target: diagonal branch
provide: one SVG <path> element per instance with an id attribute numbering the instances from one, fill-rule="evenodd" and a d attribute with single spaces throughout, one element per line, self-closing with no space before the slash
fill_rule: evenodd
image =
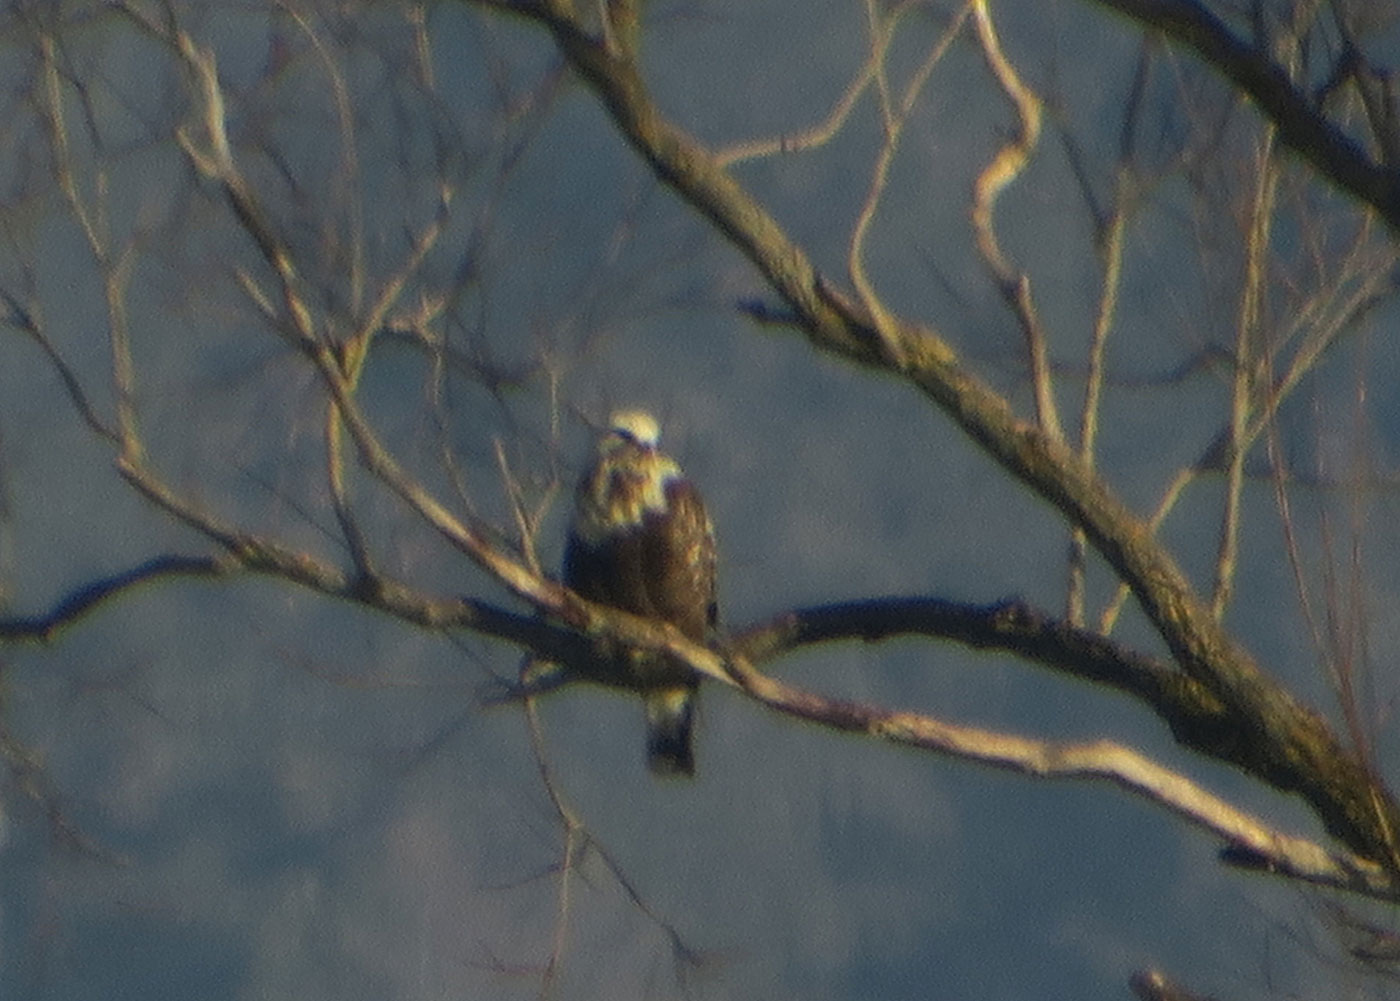
<path id="1" fill-rule="evenodd" d="M 869 735 L 1033 777 L 1106 781 L 1165 808 L 1192 824 L 1225 839 L 1233 856 L 1250 859 L 1253 868 L 1384 899 L 1396 899 L 1400 885 L 1378 864 L 1345 852 L 1331 852 L 1310 841 L 1282 833 L 1135 750 L 1110 741 L 1062 742 L 1036 739 L 948 723 L 926 715 L 887 710 L 864 704 L 827 698 L 801 690 L 756 672 L 741 660 L 733 659 L 726 665 L 742 688 L 751 696 L 773 709 L 842 730 Z"/>
<path id="2" fill-rule="evenodd" d="M 875 642 L 902 636 L 924 636 L 955 641 L 974 649 L 1003 652 L 1070 677 L 1117 690 L 1140 700 L 1168 725 L 1178 743 L 1187 748 L 1249 769 L 1251 762 L 1237 737 L 1246 723 L 1202 685 L 1176 670 L 1170 663 L 1131 648 L 1101 633 L 1052 617 L 1017 599 L 981 606 L 922 596 L 897 596 L 794 609 L 747 628 L 730 638 L 726 649 L 752 663 L 765 663 L 808 645 L 844 640 Z"/>
<path id="3" fill-rule="evenodd" d="M 745 254 L 787 306 L 791 320 L 818 349 L 902 378 L 922 392 L 1013 477 L 1062 512 L 1128 585 L 1181 668 L 1232 709 L 1246 725 L 1237 736 L 1236 760 L 1274 787 L 1302 794 L 1334 835 L 1365 856 L 1388 858 L 1388 831 L 1400 827 L 1400 810 L 1358 757 L 1342 745 L 1322 718 L 1269 678 L 1213 616 L 1159 540 L 1074 450 L 1018 417 L 1003 398 L 964 366 L 948 343 L 933 330 L 892 316 L 882 330 L 869 310 L 819 276 L 804 251 L 699 141 L 665 118 L 649 96 L 636 63 L 617 56 L 557 5 L 477 0 L 534 19 L 545 28 L 579 77 L 594 91 L 622 134 L 659 176 Z"/>
<path id="4" fill-rule="evenodd" d="M 1195 0 L 1096 0 L 1100 4 L 1126 16 L 1186 46 L 1248 95 L 1263 115 L 1277 126 L 1279 141 L 1305 159 L 1318 172 L 1342 190 L 1376 209 L 1393 231 L 1400 232 L 1400 174 L 1375 160 L 1354 140 L 1333 124 L 1270 56 L 1236 36 L 1226 24 Z"/>
<path id="5" fill-rule="evenodd" d="M 1142 653 L 1097 632 L 1056 619 L 1016 598 L 992 604 L 972 604 L 922 596 L 890 596 L 788 610 L 730 636 L 727 649 L 755 664 L 768 663 L 806 646 L 845 640 L 878 642 L 903 636 L 920 636 L 951 640 L 977 650 L 1000 651 L 1081 680 L 1118 689 L 1144 701 L 1173 726 L 1180 717 L 1195 718 L 1197 726 L 1221 726 L 1225 707 L 1199 684 L 1181 674 L 1168 662 Z"/>
<path id="6" fill-rule="evenodd" d="M 49 642 L 62 630 L 74 624 L 107 602 L 122 596 L 137 588 L 174 577 L 214 577 L 227 573 L 237 565 L 230 561 L 216 557 L 167 554 L 151 558 L 131 569 L 83 584 L 63 596 L 46 612 L 37 615 L 0 618 L 0 641 L 30 641 Z"/>

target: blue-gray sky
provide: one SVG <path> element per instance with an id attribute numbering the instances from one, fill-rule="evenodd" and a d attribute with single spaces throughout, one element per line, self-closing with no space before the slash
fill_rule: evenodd
<path id="1" fill-rule="evenodd" d="M 182 26 L 218 56 L 236 152 L 293 249 L 319 319 L 340 334 L 433 217 L 439 175 L 456 189 L 444 235 L 395 313 L 405 315 L 457 275 L 470 275 L 432 322 L 473 363 L 523 375 L 497 398 L 454 373 L 438 399 L 422 353 L 384 340 L 372 356 L 362 396 L 383 435 L 434 490 L 453 489 L 440 457 L 450 447 L 476 509 L 507 524 L 495 441 L 527 480 L 559 470 L 563 487 L 541 529 L 541 558 L 558 565 L 569 487 L 589 447 L 584 423 L 620 403 L 646 405 L 709 502 L 722 549 L 721 615 L 735 628 L 798 605 L 897 592 L 986 602 L 1016 594 L 1056 612 L 1064 605 L 1066 533 L 1056 513 L 1012 481 L 913 389 L 817 355 L 796 335 L 754 328 L 734 303 L 768 295 L 747 263 L 646 171 L 577 82 L 545 83 L 558 61 L 543 33 L 459 3 L 425 7 L 436 92 L 430 101 L 415 70 L 413 33 L 395 4 L 307 7 L 308 31 L 253 4 L 175 4 Z M 94 615 L 46 646 L 3 649 L 5 731 L 36 753 L 52 803 L 119 864 L 68 850 L 13 771 L 1 786 L 0 995 L 38 999 L 533 997 L 557 928 L 562 831 L 540 786 L 521 711 L 479 706 L 488 673 L 512 675 L 519 652 L 464 636 L 454 640 L 262 580 L 153 586 Z M 1017 778 L 776 718 L 734 693 L 705 688 L 694 783 L 658 783 L 643 768 L 640 706 L 611 692 L 569 688 L 540 704 L 546 751 L 567 801 L 650 909 L 702 958 L 691 968 L 596 855 L 583 854 L 570 892 L 557 998 L 1125 998 L 1131 970 L 1153 964 L 1223 998 L 1384 996 L 1376 984 L 1326 964 L 1309 894 L 1217 866 L 1213 841 L 1114 788 Z M 319 384 L 303 361 L 258 318 L 234 276 L 271 280 L 213 186 L 194 179 L 173 137 L 177 125 L 198 131 L 174 59 L 124 20 L 75 8 L 54 36 L 81 197 L 94 200 L 103 169 L 110 245 L 133 247 L 129 295 L 138 409 L 155 467 L 173 484 L 238 523 L 344 562 L 325 501 Z M 1220 216 L 1248 183 L 1249 112 L 1237 108 L 1208 164 L 1214 207 L 1174 175 L 1150 190 L 1128 230 L 1120 321 L 1111 343 L 1099 464 L 1128 501 L 1145 513 L 1222 425 L 1229 388 L 1216 367 L 1175 382 L 1152 382 L 1233 336 L 1239 231 Z M 1054 111 L 1036 160 L 999 210 L 1003 246 L 1034 277 L 1067 414 L 1075 411 L 1100 278 L 1090 230 L 1056 127 L 1082 145 L 1098 198 L 1109 196 L 1117 129 L 1139 44 L 1132 27 L 1084 3 L 1001 9 L 1007 52 Z M 1012 127 L 1009 112 L 965 37 L 935 70 L 905 136 L 868 249 L 871 276 L 892 307 L 945 333 L 978 372 L 1030 414 L 1019 335 L 976 258 L 967 217 L 971 180 Z M 207 543 L 131 495 L 31 342 L 0 330 L 0 581 L 11 612 L 39 611 L 70 587 L 161 552 L 207 552 Z M 804 127 L 825 116 L 866 57 L 864 6 L 834 2 L 785 7 L 707 1 L 649 7 L 645 69 L 663 110 L 716 147 Z M 925 641 L 807 650 L 774 666 L 793 683 L 988 727 L 1066 739 L 1117 738 L 1295 831 L 1320 833 L 1301 806 L 1178 751 L 1162 723 L 1131 701 L 1001 658 Z M 103 287 L 47 164 L 35 22 L 8 21 L 4 185 L 0 288 L 42 308 L 45 325 L 105 415 L 112 407 Z M 1291 459 L 1315 471 L 1392 467 L 1395 359 L 1390 302 L 1317 372 L 1283 417 Z M 845 285 L 847 246 L 880 138 L 870 94 L 827 147 L 734 168 L 828 275 Z M 1335 715 L 1300 619 L 1270 484 L 1247 486 L 1239 598 L 1228 619 L 1268 670 Z M 383 565 L 421 586 L 507 599 L 380 488 L 358 476 L 356 501 Z M 1378 665 L 1397 626 L 1390 493 L 1364 497 L 1366 617 Z M 1163 531 L 1194 580 L 1208 582 L 1222 503 L 1218 480 L 1189 487 Z M 1145 162 L 1195 124 L 1174 102 L 1190 61 L 1161 56 L 1143 115 Z M 1354 497 L 1339 489 L 1298 494 L 1308 558 L 1322 558 L 1321 517 L 1344 548 Z M 933 4 L 909 14 L 890 61 L 902 82 L 951 16 Z M 1282 330 L 1300 247 L 1281 236 L 1269 323 Z M 1130 608 L 1119 634 L 1155 652 L 1159 647 Z M 333 97 L 338 73 L 356 120 L 347 137 Z M 1101 608 L 1112 583 L 1095 567 L 1089 600 Z M 1374 687 L 1379 718 L 1395 692 L 1382 670 Z M 1352 404 L 1363 381 L 1371 393 L 1357 436 Z M 1208 116 L 1219 94 L 1185 83 Z M 101 140 L 80 139 L 85 111 L 76 80 Z M 1321 200 L 1290 173 L 1289 198 Z M 562 434 L 550 437 L 552 385 Z"/>

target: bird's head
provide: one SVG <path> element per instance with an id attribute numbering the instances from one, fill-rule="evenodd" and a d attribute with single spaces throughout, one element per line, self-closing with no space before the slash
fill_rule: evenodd
<path id="1" fill-rule="evenodd" d="M 659 443 L 659 426 L 655 418 L 648 412 L 636 409 L 617 410 L 609 417 L 609 429 L 603 441 L 604 451 L 610 451 L 621 445 L 626 444 L 648 451 L 655 451 Z"/>
<path id="2" fill-rule="evenodd" d="M 676 462 L 659 451 L 659 425 L 651 414 L 643 410 L 626 409 L 613 412 L 609 420 L 608 429 L 599 440 L 597 460 L 581 479 L 578 494 L 578 513 L 573 528 L 581 538 L 592 541 L 617 531 L 629 531 L 641 524 L 647 513 L 664 512 L 667 507 L 666 490 L 671 482 L 682 477 Z"/>

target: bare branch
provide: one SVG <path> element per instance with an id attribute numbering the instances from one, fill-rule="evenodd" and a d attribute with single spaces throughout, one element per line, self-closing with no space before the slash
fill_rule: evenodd
<path id="1" fill-rule="evenodd" d="M 900 350 L 895 322 L 886 309 L 865 270 L 864 257 L 865 242 L 886 186 L 905 124 L 931 73 L 955 38 L 967 14 L 966 6 L 936 42 L 925 59 L 913 74 L 897 107 L 893 106 L 888 95 L 883 62 L 893 38 L 899 11 L 882 20 L 873 2 L 867 7 L 872 24 L 871 61 L 882 98 L 884 125 L 884 140 L 875 164 L 865 200 L 852 233 L 847 260 L 851 280 L 882 341 L 888 357 L 898 359 Z"/>
<path id="2" fill-rule="evenodd" d="M 726 642 L 729 650 L 755 664 L 767 663 L 808 645 L 845 640 L 877 642 L 901 636 L 919 635 L 955 641 L 976 649 L 1003 651 L 1083 680 L 1113 687 L 1146 700 L 1167 715 L 1183 712 L 1220 711 L 1221 705 L 1167 662 L 1136 652 L 1096 632 L 1058 621 L 1016 599 L 986 605 L 970 604 L 923 596 L 891 596 L 793 609 L 734 633 Z"/>
<path id="3" fill-rule="evenodd" d="M 1020 176 L 1037 146 L 1041 128 L 1041 104 L 1036 94 L 1024 84 L 1004 54 L 985 0 L 973 2 L 973 21 L 985 63 L 1017 113 L 1018 135 L 1000 148 L 975 181 L 973 193 L 972 220 L 980 253 L 1006 303 L 1016 317 L 1025 337 L 1038 424 L 1051 440 L 1064 440 L 1053 389 L 1047 337 L 1033 301 L 1029 274 L 1016 269 L 1000 249 L 993 221 L 994 206 L 1003 190 Z"/>
<path id="4" fill-rule="evenodd" d="M 82 421 L 95 435 L 113 444 L 119 443 L 118 433 L 99 416 L 76 373 L 45 333 L 37 314 L 37 306 L 25 307 L 8 291 L 0 290 L 0 299 L 5 302 L 9 310 L 5 322 L 21 330 L 33 340 L 44 354 L 48 363 L 59 377 L 70 400 Z"/>
<path id="5" fill-rule="evenodd" d="M 35 640 L 48 643 L 61 630 L 72 625 L 107 601 L 122 596 L 134 588 L 172 577 L 200 576 L 213 577 L 225 574 L 236 568 L 235 561 L 213 557 L 194 557 L 162 554 L 129 570 L 90 582 L 65 595 L 49 611 L 39 615 L 0 618 L 0 640 L 13 641 Z"/>
<path id="6" fill-rule="evenodd" d="M 877 53 L 872 52 L 825 119 L 810 128 L 775 138 L 749 140 L 715 151 L 715 157 L 718 164 L 724 167 L 749 160 L 763 158 L 775 155 L 809 151 L 823 146 L 836 136 L 844 126 L 857 102 L 875 78 Z M 902 4 L 900 10 L 908 9 L 910 4 Z"/>
<path id="7" fill-rule="evenodd" d="M 1390 900 L 1400 899 L 1400 884 L 1377 863 L 1348 853 L 1330 851 L 1313 842 L 1282 833 L 1132 749 L 1106 740 L 1078 743 L 1047 741 L 953 724 L 924 715 L 886 710 L 860 703 L 830 699 L 794 688 L 757 672 L 736 658 L 726 665 L 743 690 L 763 704 L 793 716 L 851 732 L 860 733 L 1039 778 L 1065 778 L 1106 781 L 1169 810 L 1182 819 L 1268 861 L 1268 871 L 1309 882 Z"/>
<path id="8" fill-rule="evenodd" d="M 1254 101 L 1260 112 L 1277 126 L 1279 141 L 1296 152 L 1336 186 L 1376 209 L 1393 231 L 1400 231 L 1400 174 L 1373 159 L 1322 112 L 1270 56 L 1241 39 L 1204 6 L 1191 0 L 1096 0 L 1100 4 L 1125 15 L 1189 47 Z"/>
<path id="9" fill-rule="evenodd" d="M 1141 1001 L 1215 1001 L 1215 999 L 1187 991 L 1171 981 L 1161 971 L 1154 969 L 1144 969 L 1133 972 L 1128 985 Z"/>
<path id="10" fill-rule="evenodd" d="M 122 866 L 130 864 L 131 858 L 108 849 L 81 829 L 64 808 L 57 791 L 53 788 L 40 756 L 35 750 L 21 742 L 6 726 L 0 724 L 0 762 L 8 772 L 12 789 L 41 810 L 55 839 L 67 849 L 109 865 Z"/>
<path id="11" fill-rule="evenodd" d="M 1185 672 L 1238 712 L 1262 754 L 1257 775 L 1273 785 L 1303 795 L 1335 835 L 1360 852 L 1388 858 L 1386 829 L 1395 825 L 1377 823 L 1374 781 L 1367 767 L 1340 743 L 1325 722 L 1266 675 L 1214 617 L 1174 561 L 1148 529 L 1086 464 L 1060 440 L 1019 420 L 1002 397 L 964 367 L 951 347 L 931 329 L 891 317 L 882 323 L 857 301 L 818 276 L 805 253 L 701 144 L 665 118 L 649 97 L 635 66 L 615 58 L 565 11 L 523 2 L 507 8 L 540 21 L 584 83 L 595 90 L 620 131 L 658 174 L 747 256 L 791 310 L 800 327 L 818 348 L 881 371 L 898 373 L 920 389 L 1010 474 L 1059 509 L 1085 536 L 1127 584 Z M 1383 795 L 1384 812 L 1400 820 L 1400 809 Z"/>
<path id="12" fill-rule="evenodd" d="M 1273 161 L 1273 136 L 1266 134 L 1256 152 L 1255 191 L 1250 207 L 1245 245 L 1246 262 L 1236 327 L 1235 363 L 1228 426 L 1225 497 L 1217 556 L 1212 610 L 1217 619 L 1222 618 L 1232 596 L 1238 551 L 1245 458 L 1248 450 L 1247 433 L 1249 428 L 1258 367 L 1255 362 L 1265 281 L 1264 271 L 1272 227 L 1278 167 Z"/>

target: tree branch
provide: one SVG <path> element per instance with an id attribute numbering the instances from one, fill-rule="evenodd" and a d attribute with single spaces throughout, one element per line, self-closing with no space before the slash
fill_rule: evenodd
<path id="1" fill-rule="evenodd" d="M 1338 740 L 1323 719 L 1267 676 L 1212 615 L 1164 547 L 1081 457 L 1065 444 L 1015 416 L 1006 400 L 964 367 L 950 346 L 935 331 L 885 314 L 890 323 L 878 324 L 868 309 L 818 276 L 806 254 L 700 142 L 666 119 L 650 98 L 635 63 L 614 54 L 557 5 L 476 0 L 535 20 L 548 30 L 576 73 L 597 95 L 621 133 L 666 184 L 715 225 L 749 259 L 788 306 L 796 324 L 818 349 L 903 378 L 924 393 L 1010 474 L 1059 509 L 1127 583 L 1183 670 L 1229 706 L 1246 725 L 1233 737 L 1232 760 L 1275 787 L 1303 795 L 1333 834 L 1363 855 L 1390 859 L 1389 831 L 1400 828 L 1400 810 L 1364 763 Z"/>
<path id="2" fill-rule="evenodd" d="M 1190 689 L 1172 685 L 1175 671 L 1084 631 L 1050 623 L 1015 601 L 982 608 L 929 599 L 887 599 L 795 611 L 736 636 L 726 656 L 688 642 L 667 625 L 599 607 L 592 635 L 468 598 L 433 598 L 386 578 L 351 578 L 305 554 L 292 553 L 252 537 L 230 535 L 227 558 L 163 556 L 74 590 L 44 615 L 0 619 L 0 639 L 47 639 L 105 601 L 162 578 L 196 575 L 218 576 L 243 568 L 282 577 L 324 594 L 364 604 L 404 620 L 439 629 L 459 627 L 517 644 L 565 666 L 515 694 L 534 695 L 571 680 L 626 685 L 616 666 L 632 647 L 654 650 L 718 681 L 737 686 L 768 707 L 806 720 L 1037 777 L 1106 780 L 1162 806 L 1227 841 L 1230 849 L 1262 870 L 1388 900 L 1400 899 L 1400 886 L 1380 867 L 1348 853 L 1329 852 L 1309 841 L 1281 833 L 1134 750 L 1106 741 L 1058 743 L 952 724 L 927 716 L 823 697 L 755 672 L 744 653 L 767 659 L 798 646 L 850 636 L 873 640 L 905 632 L 947 635 L 978 646 L 994 646 L 1058 665 L 1073 674 L 1133 691 L 1183 695 Z"/>
<path id="3" fill-rule="evenodd" d="M 923 636 L 952 640 L 975 649 L 1001 651 L 1088 682 L 1111 687 L 1144 700 L 1166 718 L 1183 713 L 1206 714 L 1218 719 L 1224 708 L 1220 702 L 1165 661 L 1137 652 L 1107 637 L 1051 617 L 1016 598 L 982 606 L 924 596 L 891 596 L 789 610 L 729 637 L 727 648 L 755 664 L 767 663 L 804 646 L 845 640 L 877 642 L 901 636 Z"/>
<path id="4" fill-rule="evenodd" d="M 948 723 L 926 715 L 886 710 L 865 704 L 828 698 L 795 688 L 753 670 L 742 659 L 734 658 L 725 665 L 742 688 L 753 698 L 784 713 L 841 730 L 863 734 L 1039 778 L 1068 778 L 1106 781 L 1165 808 L 1192 824 L 1223 838 L 1235 851 L 1261 859 L 1260 870 L 1387 900 L 1400 899 L 1400 883 L 1376 862 L 1345 852 L 1330 852 L 1313 842 L 1282 833 L 1131 748 L 1104 740 L 1080 743 L 1042 740 Z"/>
<path id="5" fill-rule="evenodd" d="M 1324 177 L 1344 191 L 1376 209 L 1393 231 L 1400 235 L 1400 173 L 1373 160 L 1361 146 L 1332 123 L 1269 55 L 1243 41 L 1200 3 L 1189 0 L 1095 0 L 1189 48 L 1251 98 L 1262 114 L 1278 127 L 1278 140 L 1303 158 Z"/>

